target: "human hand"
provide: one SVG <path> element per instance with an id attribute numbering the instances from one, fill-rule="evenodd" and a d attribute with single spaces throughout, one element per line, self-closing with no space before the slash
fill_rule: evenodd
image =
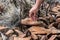
<path id="1" fill-rule="evenodd" d="M 37 16 L 38 8 L 35 4 L 30 10 L 29 13 L 29 17 L 33 20 L 37 20 Z"/>

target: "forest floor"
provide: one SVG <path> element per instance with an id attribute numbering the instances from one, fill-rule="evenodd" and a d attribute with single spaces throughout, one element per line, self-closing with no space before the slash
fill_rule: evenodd
<path id="1" fill-rule="evenodd" d="M 52 5 L 52 3 L 50 5 L 49 2 L 47 3 L 45 2 L 41 5 L 40 10 L 38 11 L 38 20 L 36 21 L 31 20 L 30 18 L 27 17 L 23 18 L 19 21 L 19 23 L 17 23 L 18 25 L 14 26 L 14 27 L 8 27 L 8 26 L 2 25 L 0 26 L 0 40 L 59 40 L 60 39 L 60 3 L 57 2 Z M 1 7 L 1 5 L 0 5 L 0 10 L 2 12 L 3 9 L 4 9 L 4 7 Z M 12 16 L 13 17 L 12 19 L 13 21 L 15 20 L 13 18 L 17 18 Z M 16 12 L 11 9 L 12 11 L 11 12 Z M 28 10 L 23 10 L 24 12 L 23 13 Z M 24 16 L 22 13 L 23 16 L 22 17 Z M 0 14 L 1 17 L 1 14 Z M 11 22 L 14 23 L 14 22 Z M 12 7 L 12 8 L 14 8 Z M 25 5 L 24 5 L 25 6 Z M 51 5 L 52 5 L 52 6 Z M 25 7 L 24 7 L 25 8 Z M 14 9 L 15 10 L 15 9 Z M 10 11 L 9 11 L 10 12 Z M 17 12 L 18 13 L 18 12 Z M 13 15 L 13 14 L 12 14 Z M 26 14 L 25 14 L 26 15 Z M 10 16 L 9 16 L 10 17 Z M 7 18 L 8 19 L 8 18 Z M 8 20 L 7 21 L 8 21 Z M 8 24 L 8 23 L 7 24 Z"/>

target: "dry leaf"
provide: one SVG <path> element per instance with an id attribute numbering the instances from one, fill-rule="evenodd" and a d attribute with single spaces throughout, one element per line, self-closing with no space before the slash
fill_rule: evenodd
<path id="1" fill-rule="evenodd" d="M 30 37 L 24 38 L 14 37 L 14 40 L 30 40 L 32 38 Z"/>
<path id="2" fill-rule="evenodd" d="M 36 21 L 34 21 L 30 18 L 26 18 L 21 20 L 21 24 L 30 25 L 39 25 L 40 23 Z"/>

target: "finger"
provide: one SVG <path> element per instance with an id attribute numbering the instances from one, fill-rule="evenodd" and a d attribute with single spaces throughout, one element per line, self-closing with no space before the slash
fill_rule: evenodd
<path id="1" fill-rule="evenodd" d="M 36 12 L 34 12 L 34 17 L 36 17 Z"/>
<path id="2" fill-rule="evenodd" d="M 33 12 L 29 12 L 29 16 L 33 21 Z"/>
<path id="3" fill-rule="evenodd" d="M 29 16 L 31 19 L 31 16 L 32 12 L 29 12 Z"/>
<path id="4" fill-rule="evenodd" d="M 29 17 L 33 20 L 34 20 L 32 11 L 30 14 L 29 12 Z"/>
<path id="5" fill-rule="evenodd" d="M 34 21 L 38 20 L 37 19 L 36 12 L 34 12 Z"/>
<path id="6" fill-rule="evenodd" d="M 31 14 L 31 19 L 34 20 L 34 13 Z"/>

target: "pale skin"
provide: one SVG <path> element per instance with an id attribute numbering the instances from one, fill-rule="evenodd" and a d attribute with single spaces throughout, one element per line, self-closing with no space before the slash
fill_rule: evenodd
<path id="1" fill-rule="evenodd" d="M 34 6 L 30 9 L 29 13 L 29 17 L 33 20 L 37 20 L 36 15 L 40 6 L 43 1 L 44 0 L 36 0 L 36 2 Z"/>

